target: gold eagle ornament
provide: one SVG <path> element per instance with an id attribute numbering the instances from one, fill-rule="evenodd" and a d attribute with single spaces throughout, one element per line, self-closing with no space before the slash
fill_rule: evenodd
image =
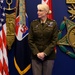
<path id="1" fill-rule="evenodd" d="M 73 7 L 67 7 L 71 10 L 68 10 L 68 12 L 73 15 L 70 16 L 71 20 L 74 20 L 75 18 L 75 7 L 73 3 L 72 6 Z"/>

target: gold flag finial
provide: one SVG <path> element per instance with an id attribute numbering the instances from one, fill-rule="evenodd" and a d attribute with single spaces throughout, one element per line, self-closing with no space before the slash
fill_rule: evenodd
<path id="1" fill-rule="evenodd" d="M 74 20 L 75 18 L 75 0 L 66 0 L 67 5 L 68 4 L 70 4 L 72 5 L 67 8 L 69 8 L 68 12 L 72 15 L 70 16 L 71 20 Z"/>
<path id="2" fill-rule="evenodd" d="M 13 10 L 17 7 L 12 8 L 10 7 L 12 3 L 12 0 L 10 0 L 10 2 L 7 0 L 6 1 L 6 2 L 8 6 L 9 7 L 5 9 L 8 10 Z"/>

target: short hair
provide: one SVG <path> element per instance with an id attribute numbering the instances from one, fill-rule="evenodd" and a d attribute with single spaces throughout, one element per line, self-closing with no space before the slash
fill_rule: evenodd
<path id="1" fill-rule="evenodd" d="M 46 4 L 38 4 L 37 7 L 37 9 L 41 9 L 47 11 L 48 14 L 52 13 L 51 12 L 51 10 L 50 10 L 48 5 Z"/>

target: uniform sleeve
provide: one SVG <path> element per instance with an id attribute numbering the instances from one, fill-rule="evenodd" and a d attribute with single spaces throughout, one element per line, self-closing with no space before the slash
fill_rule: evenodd
<path id="1" fill-rule="evenodd" d="M 39 51 L 36 46 L 34 42 L 33 32 L 33 28 L 32 23 L 31 24 L 28 37 L 28 42 L 30 47 L 33 54 L 34 55 L 36 55 Z"/>
<path id="2" fill-rule="evenodd" d="M 54 48 L 56 45 L 58 38 L 58 29 L 57 24 L 58 23 L 54 22 L 54 27 L 55 25 L 53 32 L 50 44 L 49 45 L 44 51 L 44 54 L 45 52 L 47 56 L 48 55 L 54 50 Z"/>

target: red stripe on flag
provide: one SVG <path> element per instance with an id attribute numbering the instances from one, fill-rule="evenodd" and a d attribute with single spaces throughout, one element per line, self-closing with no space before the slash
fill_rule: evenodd
<path id="1" fill-rule="evenodd" d="M 6 24 L 4 24 L 2 30 L 2 34 L 3 38 L 2 36 L 3 40 L 2 38 L 2 44 L 3 56 L 3 74 L 8 75 L 9 75 L 8 62 L 7 52 L 6 45 L 7 45 L 6 40 L 6 30 L 5 32 L 6 28 Z"/>
<path id="2" fill-rule="evenodd" d="M 2 30 L 2 34 L 3 38 L 2 36 L 3 40 L 3 43 L 6 48 L 6 34 L 5 33 L 7 32 L 4 31 L 4 27 Z"/>
<path id="3" fill-rule="evenodd" d="M 5 57 L 3 60 L 4 61 L 3 65 L 3 69 L 4 69 L 6 75 L 9 75 L 7 63 L 6 65 Z"/>
<path id="4" fill-rule="evenodd" d="M 16 30 L 15 28 L 16 32 L 16 36 L 18 34 L 19 24 L 20 17 L 18 16 L 16 19 Z"/>
<path id="5" fill-rule="evenodd" d="M 0 71 L 1 73 L 3 68 L 2 67 L 2 62 L 0 60 Z"/>
<path id="6" fill-rule="evenodd" d="M 0 35 L 0 49 L 2 46 L 2 40 Z"/>

